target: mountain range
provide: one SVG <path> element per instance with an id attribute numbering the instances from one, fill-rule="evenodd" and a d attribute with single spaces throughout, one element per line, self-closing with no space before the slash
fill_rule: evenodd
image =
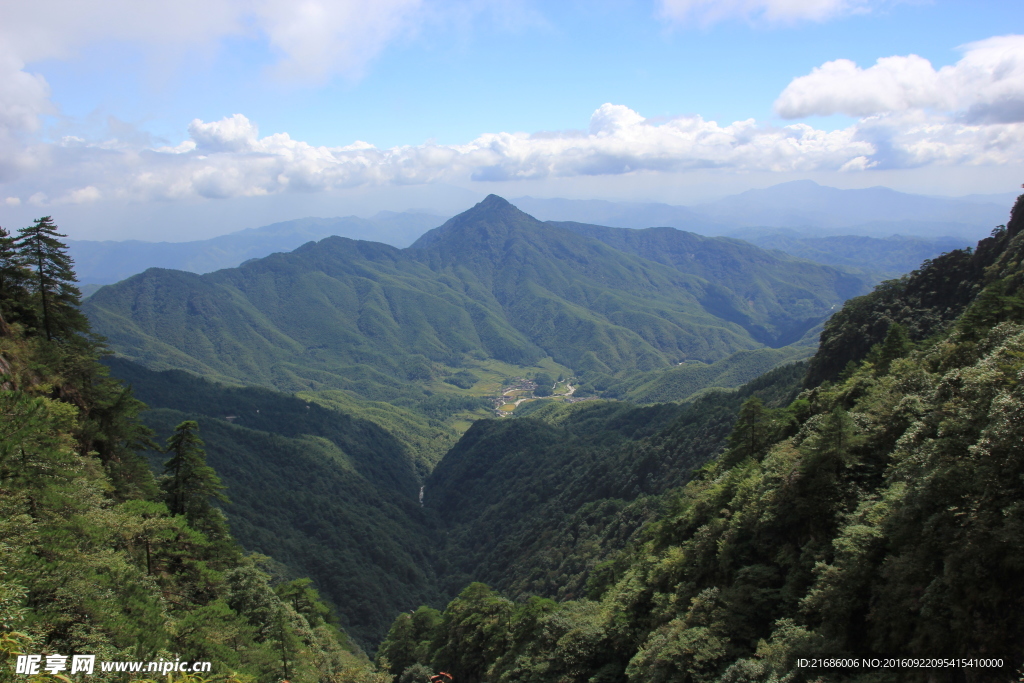
<path id="1" fill-rule="evenodd" d="M 808 179 L 748 191 L 709 202 L 686 206 L 664 204 L 522 197 L 513 199 L 514 203 L 542 220 L 575 221 L 618 227 L 638 228 L 667 226 L 709 235 L 730 235 L 743 228 L 784 228 L 814 235 L 863 235 L 881 237 L 897 234 L 931 238 L 949 236 L 975 241 L 989 233 L 994 226 L 1005 221 L 1005 207 L 1016 195 L 980 195 L 963 198 L 943 198 L 899 192 L 888 188 L 842 189 L 822 186 Z"/>
<path id="2" fill-rule="evenodd" d="M 182 242 L 108 241 L 69 240 L 67 244 L 76 265 L 76 272 L 80 282 L 96 285 L 111 284 L 151 267 L 166 268 L 201 273 L 237 266 L 247 260 L 262 257 L 274 252 L 291 251 L 309 241 L 335 235 L 358 239 L 369 239 L 406 247 L 427 230 L 443 222 L 443 218 L 432 214 L 419 212 L 380 212 L 371 218 L 352 216 L 341 218 L 303 218 L 240 231 L 204 240 Z"/>
<path id="3" fill-rule="evenodd" d="M 88 529 L 93 580 L 113 595 L 128 596 L 97 559 L 116 547 L 141 586 L 177 586 L 165 613 L 157 590 L 105 610 L 102 624 L 129 623 L 134 633 L 154 632 L 146 647 L 191 633 L 204 648 L 251 606 L 252 579 L 273 584 L 295 612 L 302 644 L 286 633 L 284 617 L 252 616 L 252 636 L 269 652 L 325 652 L 311 633 L 321 594 L 339 610 L 338 622 L 368 651 L 380 640 L 377 666 L 407 682 L 441 668 L 461 680 L 775 680 L 793 677 L 796 659 L 838 652 L 1008 652 L 1019 639 L 1019 544 L 1004 542 L 1019 530 L 1022 351 L 1021 200 L 1010 222 L 972 249 L 954 250 L 837 308 L 844 299 L 867 290 L 868 276 L 755 247 L 743 241 L 664 228 L 626 229 L 574 222 L 541 222 L 494 195 L 404 248 L 336 237 L 204 275 L 155 268 L 99 290 L 83 308 L 118 353 L 105 364 L 151 406 L 142 419 L 160 435 L 199 429 L 211 464 L 228 487 L 231 536 L 266 558 L 244 557 L 220 530 L 221 556 L 203 548 L 201 536 L 149 536 L 154 518 L 173 525 L 153 480 L 144 476 L 131 451 L 154 446 L 133 417 L 143 406 L 82 359 L 102 349 L 84 337 L 77 346 L 22 338 L 23 323 L 0 327 L 0 359 L 10 368 L 3 399 L 22 412 L 34 436 L 17 447 L 55 464 L 72 452 L 95 483 L 85 508 L 80 479 L 56 477 L 46 496 L 34 495 L 44 479 L 29 468 L 3 481 L 21 491 L 3 504 L 44 504 L 71 529 Z M 59 630 L 57 602 L 34 597 L 76 564 L 51 572 L 37 557 L 80 557 L 63 548 L 83 534 L 60 532 L 42 550 L 27 545 L 11 578 L 33 590 L 29 605 Z M 526 385 L 522 373 L 542 383 L 629 400 L 532 400 L 497 420 L 485 393 Z M 222 568 L 238 583 L 240 564 L 256 562 L 275 577 L 249 572 L 248 588 L 216 584 Z M 44 408 L 60 419 L 67 437 L 46 436 Z M 112 518 L 120 536 L 96 542 Z M 91 601 L 96 589 L 79 579 L 76 590 Z M 151 450 L 149 463 L 158 471 L 167 454 Z M 176 566 L 208 586 L 194 591 Z M 22 396 L 25 387 L 63 399 Z"/>
<path id="4" fill-rule="evenodd" d="M 737 237 L 764 246 L 832 265 L 843 265 L 888 278 L 910 271 L 926 258 L 973 243 L 1002 221 L 1006 199 L 1000 195 L 981 195 L 954 199 L 902 193 L 884 188 L 845 190 L 820 186 L 810 181 L 797 181 L 689 207 L 660 204 L 520 197 L 512 203 L 544 221 L 576 222 L 626 228 L 672 227 L 705 235 Z M 382 212 L 370 218 L 304 218 L 190 242 L 95 241 L 73 240 L 68 243 L 87 295 L 100 285 L 115 282 L 153 266 L 202 273 L 237 266 L 249 259 L 292 250 L 306 242 L 334 235 L 407 247 L 424 232 L 443 223 L 446 217 L 424 212 Z M 845 240 L 846 236 L 868 237 L 873 239 Z M 887 253 L 884 265 L 876 258 Z"/>
<path id="5" fill-rule="evenodd" d="M 790 345 L 815 328 L 844 300 L 868 290 L 870 279 L 728 239 L 705 237 L 672 229 L 634 230 L 542 223 L 493 195 L 401 250 L 384 244 L 334 237 L 206 275 L 154 268 L 96 292 L 82 308 L 119 355 L 156 370 L 181 369 L 230 383 L 262 385 L 288 391 L 345 389 L 371 400 L 422 400 L 460 368 L 476 373 L 487 360 L 527 367 L 547 358 L 589 380 L 671 368 L 686 360 L 712 364 L 740 351 Z"/>

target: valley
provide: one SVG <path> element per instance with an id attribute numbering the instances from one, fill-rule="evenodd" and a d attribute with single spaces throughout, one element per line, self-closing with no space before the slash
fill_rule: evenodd
<path id="1" fill-rule="evenodd" d="M 1024 30 L 1024 3 L 861 0 L 678 0 L 566 2 L 523 0 L 205 0 L 183 2 L 0 0 L 0 683 L 1024 683 Z"/>
<path id="2" fill-rule="evenodd" d="M 404 605 L 438 604 L 492 561 L 504 566 L 521 560 L 469 552 L 464 539 L 493 533 L 470 527 L 457 533 L 438 502 L 450 497 L 437 468 L 492 418 L 502 415 L 517 434 L 520 417 L 551 421 L 557 431 L 527 437 L 552 464 L 572 455 L 565 443 L 585 438 L 583 431 L 560 431 L 580 419 L 609 455 L 633 439 L 602 426 L 610 415 L 676 416 L 682 408 L 672 405 L 653 413 L 635 412 L 634 404 L 694 399 L 713 387 L 739 387 L 777 366 L 809 357 L 815 328 L 847 297 L 867 291 L 869 279 L 737 242 L 660 229 L 646 231 L 541 223 L 498 197 L 491 197 L 405 248 L 333 237 L 206 276 L 155 268 L 94 293 L 82 308 L 116 353 L 106 364 L 151 408 L 142 419 L 159 433 L 188 418 L 198 423 L 212 464 L 234 494 L 227 510 L 234 534 L 246 548 L 273 557 L 291 577 L 308 576 L 336 607 L 345 630 L 371 651 L 383 636 L 389 616 Z M 567 512 L 656 494 L 684 480 L 659 476 L 660 483 L 597 496 L 573 494 Z M 650 514 L 628 507 L 606 554 L 620 546 Z M 708 458 L 729 429 L 724 422 L 695 461 Z M 390 537 L 395 544 L 367 545 L 365 538 Z M 293 492 L 296 465 L 307 483 Z M 563 462 L 548 477 L 578 467 Z"/>
<path id="3" fill-rule="evenodd" d="M 767 251 L 736 239 L 707 237 L 669 228 L 632 229 L 539 221 L 494 195 L 405 247 L 333 237 L 205 275 L 154 268 L 97 291 L 81 306 L 94 332 L 107 337 L 103 371 L 132 388 L 111 406 L 138 399 L 139 436 L 128 439 L 158 474 L 167 457 L 144 433 L 165 435 L 192 423 L 229 500 L 221 503 L 233 540 L 261 566 L 269 586 L 309 586 L 356 658 L 373 655 L 381 675 L 442 668 L 467 681 L 569 678 L 650 680 L 690 671 L 691 681 L 740 680 L 735 672 L 786 673 L 796 656 L 839 647 L 877 647 L 841 626 L 850 618 L 880 642 L 894 642 L 866 606 L 853 616 L 821 601 L 847 589 L 822 567 L 872 576 L 863 596 L 910 590 L 915 580 L 890 575 L 879 562 L 900 550 L 884 543 L 865 556 L 849 556 L 841 545 L 880 515 L 874 538 L 903 538 L 908 523 L 877 505 L 934 506 L 925 482 L 918 498 L 893 503 L 912 481 L 886 459 L 903 462 L 907 429 L 927 430 L 935 409 L 906 407 L 902 395 L 931 406 L 959 368 L 997 367 L 1012 403 L 1018 299 L 1019 204 L 1012 221 L 971 250 L 955 250 L 926 262 L 911 274 L 872 289 L 875 275 Z M 998 413 L 969 402 L 967 431 L 978 449 Z M 927 629 L 913 611 L 899 623 L 946 643 L 958 642 L 954 626 Z M 914 571 L 926 574 L 949 553 L 923 538 Z M 131 471 L 128 454 L 108 474 Z M 797 621 L 807 608 L 818 621 Z"/>

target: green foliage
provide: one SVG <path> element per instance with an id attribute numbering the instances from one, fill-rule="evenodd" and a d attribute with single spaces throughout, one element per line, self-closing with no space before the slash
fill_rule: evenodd
<path id="1" fill-rule="evenodd" d="M 294 681 L 369 680 L 379 676 L 344 635 L 323 622 L 313 625 L 289 604 L 276 641 L 257 605 L 283 605 L 268 584 L 269 577 L 252 566 L 215 521 L 220 520 L 207 501 L 219 491 L 216 474 L 202 462 L 201 444 L 194 437 L 195 424 L 182 424 L 172 440 L 171 478 L 168 489 L 175 514 L 162 502 L 152 475 L 134 449 L 152 446 L 150 431 L 137 422 L 143 406 L 97 362 L 98 348 L 91 342 L 79 343 L 89 331 L 64 312 L 59 282 L 47 302 L 48 337 L 21 318 L 0 327 L 0 560 L 0 656 L 7 681 L 9 660 L 18 653 L 94 653 L 98 660 L 151 661 L 161 657 L 213 661 L 215 678 L 242 681 L 278 681 L 281 670 L 274 657 L 278 640 L 292 647 Z M 282 592 L 297 591 L 300 605 L 310 604 L 314 623 L 324 607 L 302 585 L 287 584 Z M 247 600 L 239 600 L 238 573 L 249 576 Z M 42 288 L 60 279 L 44 262 Z M 100 682 L 122 677 L 97 671 L 93 676 Z"/>
<path id="2" fill-rule="evenodd" d="M 430 662 L 435 641 L 439 635 L 443 617 L 438 610 L 421 605 L 415 612 L 399 614 L 392 624 L 377 653 L 377 667 L 383 667 L 383 662 L 388 662 L 392 673 L 407 678 L 420 675 L 423 668 L 432 673 L 427 667 Z M 415 673 L 409 673 L 409 669 L 414 669 Z"/>
<path id="3" fill-rule="evenodd" d="M 692 290 L 705 310 L 724 320 L 741 326 L 756 340 L 770 347 L 782 347 L 796 342 L 826 316 L 833 305 L 864 292 L 878 280 L 851 271 L 819 265 L 830 261 L 811 262 L 789 257 L 776 251 L 770 252 L 736 239 L 703 236 L 667 227 L 639 230 L 607 227 L 568 222 L 551 223 L 601 241 L 618 250 L 660 263 L 699 278 Z"/>
<path id="4" fill-rule="evenodd" d="M 428 515 L 418 504 L 411 464 L 407 464 L 411 485 L 402 487 L 391 479 L 375 481 L 361 473 L 357 458 L 370 452 L 344 451 L 327 438 L 304 435 L 289 437 L 232 424 L 224 420 L 165 409 L 153 409 L 144 418 L 159 431 L 168 431 L 184 419 L 195 419 L 203 433 L 209 462 L 228 485 L 232 502 L 226 507 L 232 535 L 245 549 L 275 558 L 285 578 L 310 577 L 316 590 L 337 609 L 339 623 L 361 647 L 369 649 L 381 640 L 395 614 L 416 604 L 440 602 L 434 563 L 437 534 Z M 360 447 L 372 449 L 374 431 Z M 154 466 L 162 459 L 153 455 Z"/>
<path id="5" fill-rule="evenodd" d="M 461 370 L 444 379 L 445 382 L 463 389 L 470 389 L 475 385 L 478 380 L 477 376 L 470 372 L 465 370 Z"/>
<path id="6" fill-rule="evenodd" d="M 852 305 L 830 338 L 848 338 L 850 321 L 891 321 L 839 381 L 820 383 L 779 407 L 751 398 L 743 402 L 724 453 L 698 471 L 618 554 L 597 565 L 590 575 L 590 600 L 551 603 L 525 627 L 514 613 L 502 629 L 500 596 L 479 585 L 449 606 L 453 616 L 442 624 L 434 656 L 453 651 L 451 643 L 476 645 L 464 671 L 473 680 L 603 680 L 717 682 L 806 680 L 797 658 L 821 656 L 976 656 L 980 653 L 1006 653 L 1007 666 L 997 672 L 918 670 L 847 672 L 833 680 L 925 682 L 949 674 L 969 680 L 1016 680 L 1024 628 L 1017 616 L 1024 607 L 1024 550 L 1019 542 L 1024 517 L 1024 310 L 1014 302 L 1024 284 L 1023 203 L 1019 201 L 1009 228 L 990 239 L 1002 241 L 976 279 L 951 286 L 956 291 L 973 291 L 959 319 L 906 313 L 927 283 L 949 284 L 954 274 L 970 271 L 972 254 L 955 255 Z M 822 347 L 813 368 L 836 367 L 836 346 Z M 470 495 L 474 478 L 488 479 L 482 459 L 460 481 Z M 546 417 L 550 428 L 567 419 L 550 409 Z M 487 453 L 500 464 L 502 453 L 494 442 Z M 505 441 L 524 437 L 508 431 Z"/>
<path id="7" fill-rule="evenodd" d="M 19 230 L 17 239 L 14 245 L 23 264 L 34 271 L 28 286 L 38 306 L 40 321 L 47 340 L 60 339 L 67 341 L 88 330 L 89 326 L 88 320 L 79 310 L 82 295 L 75 285 L 77 280 L 72 269 L 72 259 L 66 254 L 67 248 L 59 239 L 67 236 L 59 234 L 49 215 L 35 221 L 33 225 Z"/>
<path id="8" fill-rule="evenodd" d="M 229 498 L 222 492 L 225 488 L 212 468 L 206 464 L 206 456 L 203 445 L 197 434 L 199 427 L 195 421 L 185 421 L 176 426 L 174 432 L 167 442 L 167 452 L 173 456 L 164 463 L 165 478 L 161 481 L 170 513 L 174 515 L 183 515 L 190 526 L 205 533 L 209 536 L 222 537 L 226 532 L 223 516 L 211 505 L 210 500 L 215 499 L 226 504 Z"/>
<path id="9" fill-rule="evenodd" d="M 0 227 L 0 317 L 7 323 L 20 323 L 29 327 L 34 327 L 36 318 L 29 287 L 31 275 L 18 251 L 15 238 L 4 228 Z"/>
<path id="10" fill-rule="evenodd" d="M 979 242 L 976 249 L 959 249 L 924 262 L 920 268 L 899 279 L 884 282 L 871 293 L 851 300 L 827 322 L 821 337 L 820 349 L 812 361 L 806 382 L 809 388 L 824 381 L 837 379 L 849 363 L 862 361 L 875 345 L 884 341 L 892 324 L 897 322 L 910 341 L 917 342 L 937 333 L 961 315 L 982 289 L 990 268 L 1004 252 L 1010 239 L 1008 231 L 996 231 L 992 236 Z M 1024 210 L 1010 220 L 1015 225 L 1024 219 Z"/>
<path id="11" fill-rule="evenodd" d="M 894 321 L 890 326 L 882 343 L 873 347 L 871 352 L 867 355 L 867 360 L 873 364 L 879 374 L 887 374 L 893 361 L 906 356 L 912 350 L 913 345 L 903 326 Z"/>
<path id="12" fill-rule="evenodd" d="M 736 392 L 715 392 L 684 406 L 666 405 L 641 408 L 618 402 L 589 401 L 571 405 L 548 403 L 528 412 L 528 417 L 475 423 L 426 480 L 424 501 L 428 510 L 435 510 L 449 530 L 439 572 L 447 578 L 445 587 L 452 592 L 472 579 L 482 579 L 519 600 L 533 593 L 568 600 L 600 591 L 594 583 L 595 569 L 627 545 L 641 526 L 658 512 L 663 494 L 687 482 L 694 468 L 702 466 L 724 445 L 743 400 L 756 395 L 770 407 L 773 429 L 781 429 L 790 423 L 771 411 L 790 400 L 803 374 L 800 366 L 787 366 Z"/>
<path id="13" fill-rule="evenodd" d="M 657 245 L 615 244 L 537 221 L 494 195 L 404 249 L 336 237 L 203 276 L 155 268 L 98 291 L 84 303 L 86 313 L 119 354 L 155 370 L 182 369 L 221 381 L 260 385 L 286 391 L 348 390 L 365 399 L 413 406 L 438 390 L 456 394 L 477 380 L 461 367 L 472 357 L 526 366 L 548 356 L 588 380 L 598 375 L 614 379 L 674 367 L 682 358 L 712 363 L 737 352 L 794 343 L 827 316 L 836 303 L 864 290 L 864 283 L 831 268 L 775 257 L 748 245 L 672 231 L 681 242 L 664 251 Z M 703 384 L 671 399 L 682 399 L 708 385 Z M 644 401 L 666 400 L 651 390 Z M 753 376 L 749 373 L 728 385 L 737 386 Z"/>
<path id="14" fill-rule="evenodd" d="M 692 400 L 706 390 L 714 388 L 735 388 L 747 383 L 777 367 L 807 358 L 813 353 L 813 348 L 795 345 L 776 349 L 760 349 L 738 352 L 711 364 L 697 362 L 680 364 L 670 368 L 643 373 L 636 373 L 623 379 L 610 381 L 603 389 L 603 395 L 625 399 L 640 404 Z"/>

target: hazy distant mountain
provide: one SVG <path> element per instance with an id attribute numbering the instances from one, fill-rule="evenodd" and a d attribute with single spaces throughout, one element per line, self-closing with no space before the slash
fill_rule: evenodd
<path id="1" fill-rule="evenodd" d="M 765 228 L 772 232 L 782 228 L 832 235 L 864 235 L 883 237 L 898 234 L 930 238 L 952 236 L 972 242 L 989 234 L 993 227 L 1006 221 L 1013 194 L 973 195 L 956 199 L 909 194 L 881 187 L 847 190 L 822 186 L 808 180 L 790 182 L 726 197 L 717 201 L 685 207 L 666 204 L 617 202 L 598 200 L 546 199 L 523 197 L 512 201 L 541 220 L 577 222 L 625 228 L 671 227 L 707 235 L 732 235 L 742 228 Z M 752 234 L 746 230 L 743 239 Z"/>
<path id="2" fill-rule="evenodd" d="M 932 239 L 901 235 L 895 235 L 883 238 L 860 235 L 813 237 L 794 231 L 780 231 L 768 232 L 762 229 L 737 232 L 736 236 L 765 249 L 774 249 L 819 263 L 858 269 L 876 275 L 880 279 L 894 278 L 917 269 L 925 260 L 934 258 L 944 253 L 973 245 L 970 240 L 953 237 L 939 237 Z"/>
<path id="3" fill-rule="evenodd" d="M 822 186 L 807 179 L 750 191 L 691 208 L 697 214 L 718 222 L 735 226 L 755 226 L 824 229 L 849 233 L 856 228 L 859 232 L 879 236 L 899 233 L 935 237 L 948 235 L 976 239 L 987 235 L 997 225 L 1007 220 L 1009 202 L 1000 204 L 938 198 L 904 193 L 882 187 L 845 190 Z"/>
<path id="4" fill-rule="evenodd" d="M 729 232 L 734 226 L 720 223 L 699 214 L 689 207 L 658 203 L 616 202 L 601 200 L 542 199 L 527 196 L 511 200 L 515 206 L 543 221 L 566 221 L 622 228 L 672 227 L 705 235 L 720 235 Z"/>
<path id="5" fill-rule="evenodd" d="M 972 195 L 954 199 L 902 193 L 885 188 L 846 190 L 820 186 L 810 181 L 795 181 L 760 190 L 753 190 L 702 205 L 688 207 L 659 203 L 621 202 L 520 197 L 512 203 L 542 221 L 566 221 L 622 228 L 672 227 L 708 236 L 733 236 L 757 243 L 760 236 L 777 234 L 780 227 L 807 233 L 806 237 L 861 235 L 883 238 L 899 234 L 928 239 L 950 236 L 959 239 L 958 247 L 987 235 L 994 226 L 1005 221 L 1012 194 Z M 420 235 L 444 222 L 447 217 L 421 212 L 382 212 L 371 218 L 306 218 L 244 230 L 206 240 L 176 243 L 131 241 L 68 241 L 81 283 L 104 284 L 116 282 L 155 266 L 204 274 L 277 252 L 290 251 L 305 243 L 333 235 L 383 243 L 402 248 L 411 245 Z M 827 263 L 872 269 L 870 261 L 851 251 L 847 260 L 818 260 Z M 804 248 L 794 252 L 778 243 L 772 247 L 814 260 Z M 904 272 L 903 266 L 878 267 L 887 273 Z M 906 271 L 917 266 L 906 262 Z M 935 254 L 947 250 L 943 244 Z"/>
<path id="6" fill-rule="evenodd" d="M 398 247 L 408 246 L 426 231 L 444 222 L 445 217 L 419 212 L 381 212 L 371 218 L 348 217 L 340 218 L 304 218 L 236 232 L 205 240 L 185 242 L 103 241 L 67 241 L 80 282 L 94 284 L 107 284 L 116 282 L 152 267 L 166 268 L 201 273 L 237 266 L 250 259 L 263 257 L 276 252 L 291 251 L 305 243 L 334 235 L 379 242 Z"/>
<path id="7" fill-rule="evenodd" d="M 1009 192 L 988 194 L 972 194 L 953 197 L 955 200 L 977 203 L 990 204 L 994 204 L 1002 206 L 1012 206 L 1020 192 L 1018 190 Z"/>

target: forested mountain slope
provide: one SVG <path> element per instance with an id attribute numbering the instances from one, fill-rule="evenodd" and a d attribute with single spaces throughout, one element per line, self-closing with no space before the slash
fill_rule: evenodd
<path id="1" fill-rule="evenodd" d="M 223 514 L 211 503 L 222 496 L 222 483 L 207 463 L 195 422 L 168 423 L 155 434 L 138 421 L 144 406 L 97 361 L 104 349 L 89 334 L 88 324 L 78 311 L 74 276 L 55 227 L 45 218 L 13 240 L 0 230 L 0 556 L 0 679 L 14 681 L 17 655 L 35 655 L 40 666 L 35 679 L 69 680 L 75 655 L 95 656 L 89 679 L 100 681 L 128 680 L 128 673 L 104 668 L 118 662 L 209 662 L 203 680 L 271 682 L 284 678 L 309 683 L 382 683 L 388 679 L 374 671 L 363 654 L 338 627 L 332 611 L 305 579 L 273 581 L 259 557 L 247 556 L 228 532 Z M 153 437 L 168 443 L 155 478 L 139 451 L 156 446 Z M 19 257 L 41 244 L 35 263 L 43 266 L 33 273 Z"/>
<path id="2" fill-rule="evenodd" d="M 383 634 L 393 614 L 421 602 L 435 603 L 443 597 L 434 569 L 439 536 L 434 519 L 418 503 L 420 480 L 436 463 L 418 459 L 414 447 L 418 440 L 444 430 L 440 425 L 416 424 L 414 434 L 393 421 L 384 424 L 395 433 L 348 410 L 334 410 L 310 400 L 257 387 L 228 387 L 179 371 L 154 372 L 120 358 L 106 359 L 114 374 L 130 384 L 150 409 L 141 415 L 145 424 L 162 434 L 186 419 L 198 422 L 210 461 L 228 487 L 231 501 L 227 506 L 232 534 L 247 550 L 271 556 L 293 576 L 308 576 L 338 610 L 342 626 L 362 645 L 372 648 Z M 166 456 L 150 452 L 152 464 L 158 470 Z M 445 443 L 454 443 L 458 435 L 449 432 Z"/>
<path id="3" fill-rule="evenodd" d="M 791 255 L 818 263 L 850 268 L 863 272 L 877 272 L 881 279 L 897 278 L 918 268 L 922 262 L 936 257 L 947 252 L 973 245 L 975 241 L 964 238 L 894 235 L 882 238 L 859 235 L 825 236 L 813 236 L 793 231 L 772 231 L 763 229 L 735 232 L 732 236 L 749 242 L 764 249 L 779 250 Z"/>
<path id="4" fill-rule="evenodd" d="M 663 494 L 686 483 L 694 469 L 702 466 L 723 447 L 742 401 L 755 395 L 771 406 L 786 405 L 798 389 L 805 365 L 789 365 L 771 372 L 733 392 L 714 392 L 692 403 L 638 407 L 628 403 L 600 401 L 571 405 L 540 402 L 515 420 L 492 420 L 476 422 L 425 481 L 425 507 L 437 512 L 446 532 L 443 573 L 446 591 L 453 594 L 471 580 L 487 581 L 519 600 L 532 594 L 566 599 L 586 595 L 586 581 L 597 564 L 621 550 L 636 531 L 661 508 Z"/>
<path id="5" fill-rule="evenodd" d="M 84 311 L 120 355 L 157 370 L 178 368 L 226 381 L 263 385 L 285 390 L 346 389 L 375 400 L 422 399 L 422 384 L 475 360 L 491 358 L 526 366 L 548 355 L 578 373 L 619 373 L 665 368 L 687 359 L 712 362 L 740 350 L 783 344 L 825 318 L 834 306 L 858 290 L 857 281 L 832 268 L 788 261 L 739 244 L 689 270 L 683 262 L 668 265 L 611 247 L 598 240 L 539 222 L 494 196 L 425 235 L 407 250 L 337 237 L 204 276 L 154 269 L 99 291 L 85 303 Z"/>
<path id="6" fill-rule="evenodd" d="M 552 224 L 601 241 L 619 250 L 674 267 L 680 271 L 698 276 L 709 283 L 702 298 L 704 308 L 722 318 L 741 325 L 756 339 L 769 346 L 780 347 L 797 341 L 820 319 L 826 300 L 831 307 L 837 298 L 844 300 L 864 292 L 864 279 L 838 270 L 824 271 L 820 265 L 774 252 L 769 252 L 742 241 L 719 237 L 708 237 L 667 227 L 636 230 L 565 222 Z M 825 284 L 821 278 L 825 272 L 829 276 Z M 728 287 L 715 285 L 729 282 Z"/>
<path id="7" fill-rule="evenodd" d="M 587 598 L 558 602 L 537 598 L 515 603 L 476 582 L 436 616 L 425 610 L 396 621 L 381 651 L 404 656 L 403 664 L 439 666 L 465 682 L 587 680 L 738 682 L 801 681 L 1016 681 L 1022 664 L 1024 589 L 1021 531 L 1024 527 L 1024 277 L 1024 198 L 1016 203 L 1010 222 L 977 248 L 933 260 L 902 281 L 851 302 L 826 328 L 826 340 L 850 334 L 850 320 L 887 321 L 877 343 L 850 351 L 845 346 L 823 344 L 814 362 L 818 368 L 839 368 L 840 375 L 806 389 L 784 409 L 771 409 L 753 398 L 743 403 L 724 452 L 697 473 L 623 553 L 590 573 Z M 798 666 L 798 658 L 875 656 L 1001 658 L 1001 669 L 959 665 L 953 667 L 814 669 Z M 940 309 L 939 292 L 951 297 Z M 896 317 L 916 330 L 910 335 Z"/>

